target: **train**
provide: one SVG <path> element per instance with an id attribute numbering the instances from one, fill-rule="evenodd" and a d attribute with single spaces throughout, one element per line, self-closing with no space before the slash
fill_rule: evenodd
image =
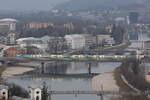
<path id="1" fill-rule="evenodd" d="M 137 55 L 28 55 L 23 54 L 15 56 L 18 58 L 45 58 L 60 59 L 119 59 L 134 58 L 138 58 Z"/>

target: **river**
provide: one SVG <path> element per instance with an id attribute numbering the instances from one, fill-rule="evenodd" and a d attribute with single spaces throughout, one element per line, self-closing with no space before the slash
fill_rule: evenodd
<path id="1" fill-rule="evenodd" d="M 23 77 L 19 76 L 21 77 L 16 77 L 8 78 L 6 81 L 9 83 L 14 83 L 26 89 L 27 90 L 29 90 L 29 87 L 34 87 L 39 86 L 45 81 L 51 90 L 84 90 L 82 91 L 90 90 L 88 91 L 92 90 L 91 83 L 91 79 L 85 78 L 78 79 L 74 78 L 48 78 L 44 77 L 36 78 L 32 77 L 28 78 Z M 87 73 L 88 71 L 87 63 L 83 62 L 68 62 L 70 63 L 65 63 L 62 65 L 57 65 L 57 68 L 55 68 L 55 66 L 51 64 L 47 64 L 46 68 L 43 70 L 45 70 L 44 73 L 50 73 L 55 72 L 63 74 L 76 73 Z M 92 72 L 97 73 L 101 73 L 108 72 L 112 71 L 122 63 L 116 62 L 101 62 L 97 63 L 93 62 L 92 65 Z M 95 95 L 76 95 L 78 96 L 72 95 L 53 95 L 52 98 L 52 100 L 99 100 L 100 97 L 99 97 Z M 149 40 L 149 37 L 146 35 L 148 34 L 144 34 L 138 39 L 143 40 Z M 140 43 L 132 43 L 130 47 L 140 47 L 143 45 Z M 38 70 L 30 74 L 36 73 L 37 75 L 40 71 Z M 109 99 L 105 97 L 104 100 L 109 100 Z"/>
<path id="2" fill-rule="evenodd" d="M 18 77 L 14 77 L 12 78 L 8 78 L 6 81 L 10 83 L 14 83 L 26 89 L 27 90 L 29 90 L 28 86 L 29 87 L 34 87 L 39 86 L 45 81 L 49 87 L 51 87 L 52 90 L 82 90 L 84 91 L 88 90 L 88 91 L 92 90 L 91 79 L 85 78 L 78 79 L 74 78 L 49 78 L 43 77 L 37 78 L 31 77 L 33 78 Z M 92 72 L 97 73 L 101 73 L 108 72 L 112 71 L 122 63 L 116 62 L 101 62 L 99 63 L 93 63 L 92 66 Z M 65 67 L 66 69 L 62 71 L 59 72 L 64 73 L 86 73 L 88 72 L 87 63 L 83 62 L 72 62 L 68 64 L 68 67 Z M 80 95 L 76 96 L 72 95 L 53 95 L 52 98 L 52 100 L 99 100 L 100 97 L 99 97 L 95 95 Z M 51 73 L 51 67 L 49 64 L 46 69 L 46 73 Z M 109 100 L 106 96 L 104 100 Z M 62 66 L 58 66 L 56 67 L 61 67 Z M 57 69 L 60 70 L 59 68 Z M 52 68 L 53 70 L 53 67 Z"/>

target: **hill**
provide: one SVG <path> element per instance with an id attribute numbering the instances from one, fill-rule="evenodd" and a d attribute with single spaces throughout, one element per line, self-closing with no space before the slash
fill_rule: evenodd
<path id="1" fill-rule="evenodd" d="M 100 8 L 108 9 L 117 8 L 128 8 L 126 9 L 132 8 L 136 8 L 148 6 L 150 4 L 150 0 L 72 0 L 67 2 L 66 2 L 62 4 L 56 6 L 55 8 L 59 9 L 72 10 L 70 11 L 79 10 L 83 10 L 87 9 Z"/>

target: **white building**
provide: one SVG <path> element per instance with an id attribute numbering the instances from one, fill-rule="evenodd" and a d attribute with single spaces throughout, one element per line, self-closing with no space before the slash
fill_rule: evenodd
<path id="1" fill-rule="evenodd" d="M 42 89 L 40 88 L 31 88 L 30 91 L 30 96 L 31 100 L 42 100 Z"/>
<path id="2" fill-rule="evenodd" d="M 3 85 L 0 85 L 0 99 L 3 100 L 8 100 L 8 87 Z"/>
<path id="3" fill-rule="evenodd" d="M 71 49 L 81 49 L 85 47 L 85 39 L 82 35 L 78 34 L 75 34 L 71 35 L 66 35 L 65 38 L 67 42 L 67 45 L 69 45 Z"/>
<path id="4" fill-rule="evenodd" d="M 10 33 L 9 35 L 8 33 L 7 39 L 7 43 L 10 44 L 15 44 L 15 38 L 16 40 L 15 36 L 16 37 L 15 33 Z"/>
<path id="5" fill-rule="evenodd" d="M 3 30 L 6 31 L 15 31 L 16 29 L 16 23 L 19 22 L 15 19 L 7 18 L 3 19 L 0 19 L 0 30 L 3 31 Z"/>
<path id="6" fill-rule="evenodd" d="M 42 38 L 39 38 L 30 37 L 26 38 L 21 38 L 17 40 L 16 41 L 19 46 L 20 44 L 20 47 L 33 46 L 34 46 L 40 49 L 46 49 L 48 46 L 47 41 L 48 43 L 48 41 L 46 37 Z"/>

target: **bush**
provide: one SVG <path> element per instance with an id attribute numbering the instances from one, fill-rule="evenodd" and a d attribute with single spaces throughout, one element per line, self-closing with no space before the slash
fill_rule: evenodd
<path id="1" fill-rule="evenodd" d="M 6 82 L 6 84 L 9 88 L 10 96 L 16 96 L 24 98 L 29 98 L 29 95 L 27 91 L 19 86 L 18 86 L 14 84 L 7 84 Z"/>

